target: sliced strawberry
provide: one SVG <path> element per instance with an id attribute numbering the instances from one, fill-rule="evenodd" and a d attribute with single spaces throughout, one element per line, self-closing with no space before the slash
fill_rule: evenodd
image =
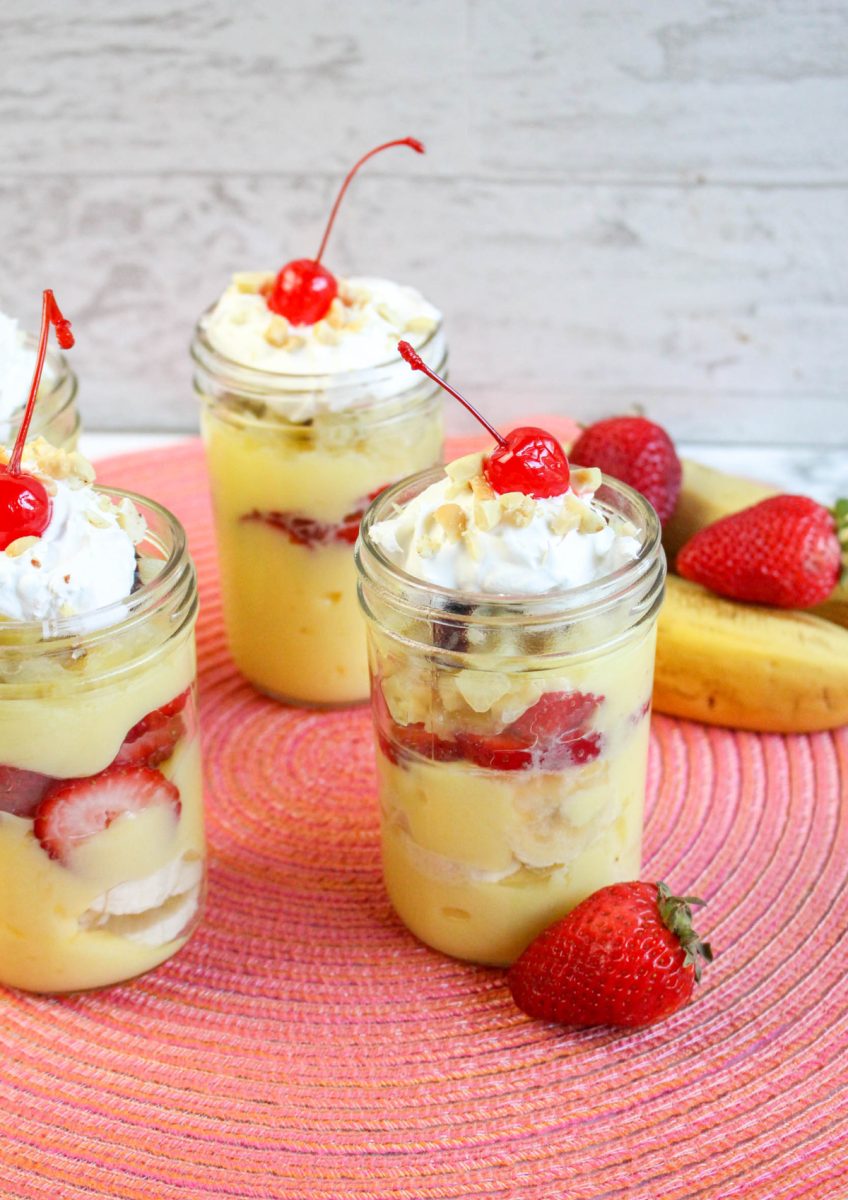
<path id="1" fill-rule="evenodd" d="M 422 723 L 414 723 L 404 726 L 393 724 L 391 730 L 391 737 L 400 751 L 414 753 L 424 758 L 440 762 L 454 761 L 462 757 L 462 752 L 458 744 L 452 740 L 444 739 L 427 730 Z"/>
<path id="2" fill-rule="evenodd" d="M 510 729 L 517 735 L 543 743 L 563 740 L 571 734 L 585 730 L 604 698 L 595 694 L 574 691 L 546 693 L 514 722 Z"/>
<path id="3" fill-rule="evenodd" d="M 255 510 L 241 517 L 242 521 L 259 522 L 267 524 L 285 534 L 293 544 L 310 548 L 338 543 L 355 544 L 362 518 L 368 506 L 388 485 L 383 485 L 359 500 L 351 511 L 343 516 L 340 523 L 328 523 L 298 512 L 269 510 L 265 511 Z"/>
<path id="4" fill-rule="evenodd" d="M 458 735 L 458 742 L 464 758 L 478 766 L 488 769 L 502 771 L 513 771 L 526 769 L 532 765 L 532 753 L 527 740 L 506 732 L 494 735 L 481 735 L 463 732 Z"/>
<path id="5" fill-rule="evenodd" d="M 181 809 L 179 790 L 158 771 L 142 766 L 112 766 L 94 776 L 57 782 L 45 795 L 35 815 L 34 833 L 49 857 L 66 862 L 72 850 L 82 842 L 106 829 L 118 817 L 127 813 L 137 813 L 156 805 L 168 806 L 176 821 Z"/>
<path id="6" fill-rule="evenodd" d="M 114 761 L 114 765 L 140 765 L 156 767 L 169 758 L 185 731 L 185 724 L 182 715 L 192 689 L 188 688 L 166 704 L 148 714 L 129 730 Z"/>
<path id="7" fill-rule="evenodd" d="M 32 818 L 39 804 L 47 791 L 55 781 L 52 777 L 36 772 L 0 764 L 0 812 L 7 813 L 28 819 Z"/>

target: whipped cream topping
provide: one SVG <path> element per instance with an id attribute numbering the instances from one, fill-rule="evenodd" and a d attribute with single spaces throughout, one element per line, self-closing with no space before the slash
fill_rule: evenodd
<path id="1" fill-rule="evenodd" d="M 220 354 L 240 365 L 283 376 L 329 376 L 379 366 L 397 359 L 397 343 L 402 337 L 418 348 L 441 327 L 441 313 L 415 289 L 376 277 L 339 278 L 339 291 L 325 318 L 312 325 L 294 325 L 269 309 L 265 298 L 275 279 L 272 273 L 237 273 L 212 310 L 201 318 L 200 327 L 210 344 Z M 322 390 L 319 381 L 309 380 L 310 392 L 293 391 L 288 395 L 264 397 L 265 402 L 292 420 L 309 420 L 319 411 L 338 411 L 351 405 L 351 396 Z M 418 381 L 406 367 L 399 375 L 407 389 L 415 386 Z"/>
<path id="2" fill-rule="evenodd" d="M 28 394 L 32 379 L 36 355 L 33 349 L 25 345 L 23 333 L 18 329 L 18 324 L 16 320 L 0 312 L 0 423 L 7 423 L 13 415 L 24 407 Z"/>
<path id="3" fill-rule="evenodd" d="M 135 545 L 144 535 L 144 520 L 127 499 L 117 503 L 93 490 L 94 471 L 82 456 L 54 449 L 41 438 L 27 444 L 23 458 L 23 470 L 42 480 L 52 497 L 51 519 L 42 536 L 18 538 L 0 553 L 0 620 L 47 621 L 91 612 L 131 595 L 136 567 Z M 0 462 L 8 462 L 8 453 L 0 450 Z"/>
<path id="4" fill-rule="evenodd" d="M 536 499 L 518 492 L 495 494 L 482 472 L 482 454 L 472 454 L 446 466 L 446 477 L 431 485 L 393 515 L 371 526 L 370 537 L 392 563 L 422 581 L 456 591 L 511 596 L 536 595 L 578 587 L 607 575 L 637 557 L 640 545 L 635 528 L 624 520 L 609 517 L 593 500 L 602 479 L 599 470 L 572 468 L 570 489 L 559 497 Z"/>

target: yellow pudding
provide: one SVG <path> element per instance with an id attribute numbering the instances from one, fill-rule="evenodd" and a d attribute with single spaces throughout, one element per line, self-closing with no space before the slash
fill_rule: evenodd
<path id="1" fill-rule="evenodd" d="M 297 327 L 294 350 L 268 343 L 263 332 L 283 319 L 268 313 L 261 289 L 266 276 L 243 280 L 231 300 L 235 312 L 216 324 L 215 311 L 199 329 L 193 346 L 215 519 L 224 613 L 230 649 L 238 669 L 258 688 L 277 699 L 319 707 L 342 706 L 367 700 L 369 684 L 364 630 L 357 604 L 353 547 L 363 513 L 376 494 L 400 478 L 440 461 L 442 444 L 441 410 L 434 387 L 411 380 L 401 362 L 352 369 L 345 365 L 390 352 L 390 340 L 402 335 L 408 324 L 390 321 L 383 303 L 340 304 L 353 331 L 336 330 L 330 343 L 317 327 Z M 427 306 L 419 336 L 444 352 L 436 311 Z M 404 289 L 397 306 L 426 304 L 412 289 Z M 241 362 L 224 358 L 210 339 L 214 335 L 230 354 L 240 354 Z"/>
<path id="2" fill-rule="evenodd" d="M 108 985 L 137 975 L 164 961 L 182 947 L 199 921 L 204 881 L 204 846 L 199 736 L 196 717 L 194 627 L 197 606 L 196 581 L 179 524 L 165 510 L 136 496 L 102 494 L 90 486 L 89 467 L 78 458 L 40 448 L 37 461 L 53 478 L 57 533 L 52 521 L 42 536 L 0 551 L 0 873 L 0 983 L 33 991 L 62 992 Z M 128 576 L 110 575 L 124 550 L 121 538 L 128 543 Z M 22 603 L 31 606 L 26 620 L 17 610 Z M 85 604 L 100 595 L 102 607 Z M 30 553 L 30 566 L 18 559 Z"/>
<path id="3" fill-rule="evenodd" d="M 385 885 L 403 923 L 425 943 L 451 956 L 497 966 L 511 963 L 538 933 L 601 886 L 639 877 L 656 624 L 665 573 L 656 515 L 631 489 L 591 472 L 574 473 L 576 491 L 550 502 L 490 494 L 479 474 L 480 455 L 447 467 L 447 477 L 431 471 L 381 497 L 364 521 L 358 552 L 361 600 L 368 622 Z M 452 577 L 518 579 L 526 588 L 516 595 L 450 587 Z M 571 587 L 545 587 L 545 573 L 572 577 Z"/>
<path id="4" fill-rule="evenodd" d="M 486 757 L 487 735 L 481 731 L 480 714 L 470 710 L 440 719 L 435 761 L 409 747 L 408 725 L 396 726 L 377 715 L 381 734 L 377 750 L 384 876 L 388 894 L 399 917 L 422 941 L 456 957 L 497 965 L 510 964 L 536 934 L 601 886 L 638 877 L 640 871 L 644 788 L 649 729 L 648 709 L 655 637 L 652 628 L 599 665 L 557 678 L 545 671 L 537 705 L 542 696 L 597 695 L 613 673 L 616 690 L 601 701 L 591 719 L 591 731 L 598 734 L 599 753 L 588 762 L 567 763 L 553 770 L 533 766 L 487 767 L 453 756 L 450 729 L 473 728 L 477 758 Z M 494 720 L 492 762 L 498 763 L 500 721 Z M 525 693 L 533 675 L 518 675 L 514 695 Z M 509 764 L 510 748 L 501 751 Z M 432 707 L 426 719 L 435 724 Z"/>

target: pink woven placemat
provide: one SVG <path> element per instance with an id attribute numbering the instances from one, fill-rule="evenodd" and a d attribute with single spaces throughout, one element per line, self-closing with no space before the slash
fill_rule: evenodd
<path id="1" fill-rule="evenodd" d="M 718 953 L 695 1004 L 652 1030 L 628 1034 L 597 1030 L 573 1033 L 527 1019 L 512 1006 L 501 972 L 462 965 L 423 948 L 394 919 L 381 885 L 369 719 L 364 709 L 326 715 L 280 707 L 254 693 L 235 673 L 224 644 L 201 448 L 193 443 L 102 463 L 100 479 L 154 495 L 175 510 L 187 525 L 202 584 L 199 646 L 211 867 L 206 924 L 180 956 L 136 983 L 74 998 L 46 999 L 0 990 L 0 1196 L 60 1200 L 152 1200 L 506 1197 L 600 1200 L 846 1197 L 848 1157 L 848 984 L 845 962 L 848 915 L 848 731 L 807 737 L 758 737 L 654 717 L 644 878 L 662 878 L 709 901 L 700 922 Z"/>

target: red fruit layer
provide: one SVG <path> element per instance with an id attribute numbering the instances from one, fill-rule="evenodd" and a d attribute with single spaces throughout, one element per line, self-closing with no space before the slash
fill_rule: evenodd
<path id="1" fill-rule="evenodd" d="M 326 523 L 297 512 L 265 511 L 255 510 L 241 517 L 241 521 L 260 522 L 279 530 L 287 536 L 292 544 L 311 548 L 336 544 L 354 544 L 357 538 L 361 521 L 368 506 L 388 485 L 383 485 L 357 502 L 355 509 L 345 515 L 339 523 Z"/>
<path id="2" fill-rule="evenodd" d="M 56 781 L 51 777 L 32 771 L 4 765 L 0 765 L 0 812 L 28 819 L 32 818 L 46 792 Z"/>
<path id="3" fill-rule="evenodd" d="M 158 766 L 169 758 L 186 729 L 182 714 L 192 689 L 188 688 L 171 701 L 148 714 L 129 730 L 114 761 L 115 765 L 142 765 L 150 767 Z"/>
<path id="4" fill-rule="evenodd" d="M 547 693 L 510 726 L 499 734 L 485 735 L 459 731 L 453 739 L 439 737 L 427 731 L 423 724 L 399 725 L 392 720 L 378 686 L 375 713 L 379 743 L 384 754 L 397 765 L 404 754 L 414 753 L 423 758 L 441 762 L 463 759 L 485 769 L 501 771 L 516 771 L 530 769 L 554 771 L 591 762 L 599 756 L 603 747 L 603 735 L 588 727 L 604 697 L 576 692 Z"/>
<path id="5" fill-rule="evenodd" d="M 179 790 L 157 770 L 142 766 L 111 766 L 94 776 L 58 782 L 47 792 L 35 815 L 34 834 L 50 857 L 66 863 L 74 849 L 87 839 L 107 829 L 116 818 L 127 813 L 137 813 L 157 805 L 167 806 L 177 820 L 181 809 Z"/>
<path id="6" fill-rule="evenodd" d="M 151 768 L 158 766 L 170 757 L 186 729 L 183 713 L 191 693 L 191 688 L 187 688 L 169 702 L 145 716 L 128 733 L 111 766 L 141 766 Z M 28 770 L 0 764 L 0 811 L 27 819 L 33 819 L 41 802 L 52 788 L 70 782 Z"/>

